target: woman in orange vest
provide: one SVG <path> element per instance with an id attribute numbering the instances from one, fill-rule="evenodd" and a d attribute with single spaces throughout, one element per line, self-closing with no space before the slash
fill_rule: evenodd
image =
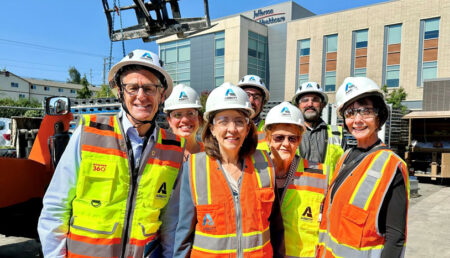
<path id="1" fill-rule="evenodd" d="M 200 102 L 200 97 L 194 89 L 184 84 L 177 84 L 174 88 L 170 96 L 164 103 L 164 111 L 167 115 L 167 120 L 172 131 L 175 135 L 186 138 L 184 156 L 184 163 L 191 154 L 204 151 L 204 147 L 202 143 L 197 140 L 197 133 L 203 121 L 201 111 L 202 106 Z"/>
<path id="2" fill-rule="evenodd" d="M 280 257 L 284 256 L 283 239 L 284 235 L 283 224 L 275 192 L 274 171 L 270 158 L 265 151 L 256 150 L 257 142 L 256 128 L 249 118 L 254 114 L 246 93 L 240 88 L 229 83 L 224 83 L 210 93 L 206 103 L 206 111 L 203 117 L 206 121 L 202 135 L 202 139 L 205 146 L 205 152 L 192 155 L 184 165 L 180 193 L 179 218 L 175 236 L 174 257 Z"/>
<path id="3" fill-rule="evenodd" d="M 404 161 L 384 145 L 378 137 L 378 132 L 388 118 L 388 108 L 384 100 L 384 95 L 379 86 L 369 78 L 363 77 L 349 77 L 344 80 L 337 93 L 337 112 L 344 120 L 345 128 L 357 139 L 357 146 L 346 151 L 337 163 L 336 170 L 324 202 L 317 257 L 403 257 L 406 243 L 406 229 L 409 194 L 409 185 L 406 165 Z"/>

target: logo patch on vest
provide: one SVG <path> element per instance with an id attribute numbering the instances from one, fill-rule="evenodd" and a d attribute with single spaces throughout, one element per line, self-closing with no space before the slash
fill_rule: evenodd
<path id="1" fill-rule="evenodd" d="M 105 164 L 99 164 L 93 163 L 93 171 L 100 172 L 105 172 L 106 170 L 107 165 Z"/>
<path id="2" fill-rule="evenodd" d="M 208 213 L 206 213 L 203 218 L 203 226 L 205 231 L 214 232 L 216 231 L 216 228 L 213 220 L 210 214 Z"/>
<path id="3" fill-rule="evenodd" d="M 157 195 L 156 193 L 156 198 L 162 199 L 166 199 L 167 197 L 167 195 L 166 182 L 163 182 L 158 190 Z"/>
<path id="4" fill-rule="evenodd" d="M 313 219 L 311 207 L 309 206 L 308 206 L 303 213 L 301 219 L 304 220 L 309 220 L 309 221 Z"/>

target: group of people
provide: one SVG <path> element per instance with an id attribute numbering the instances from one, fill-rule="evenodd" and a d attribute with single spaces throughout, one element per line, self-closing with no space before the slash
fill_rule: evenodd
<path id="1" fill-rule="evenodd" d="M 344 119 L 344 127 L 357 139 L 357 146 L 351 149 L 346 145 L 342 127 L 326 124 L 320 117 L 329 99 L 318 83 L 310 82 L 300 85 L 291 102 L 283 102 L 269 110 L 264 121 L 261 117 L 263 106 L 270 100 L 270 94 L 261 78 L 255 75 L 246 75 L 236 85 L 226 82 L 209 93 L 203 113 L 198 92 L 186 85 L 173 85 L 172 79 L 162 66 L 157 55 L 146 50 L 135 50 L 113 66 L 108 76 L 111 88 L 122 104 L 121 112 L 115 116 L 88 115 L 83 117 L 74 133 L 56 169 L 43 201 L 44 205 L 39 221 L 38 230 L 45 257 L 403 257 L 406 241 L 406 220 L 409 196 L 408 176 L 405 162 L 382 143 L 377 134 L 388 118 L 388 109 L 381 88 L 367 77 L 347 77 L 336 93 L 337 114 Z M 159 106 L 163 104 L 170 130 L 159 128 L 155 121 Z"/>

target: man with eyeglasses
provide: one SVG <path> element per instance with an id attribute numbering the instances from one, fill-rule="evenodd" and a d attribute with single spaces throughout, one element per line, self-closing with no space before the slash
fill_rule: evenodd
<path id="1" fill-rule="evenodd" d="M 268 102 L 270 98 L 270 94 L 261 78 L 256 75 L 246 75 L 238 82 L 237 86 L 243 89 L 247 94 L 249 98 L 252 108 L 255 112 L 255 114 L 252 118 L 253 122 L 257 128 L 258 142 L 257 149 L 269 151 L 269 147 L 265 139 L 265 135 L 264 128 L 265 121 L 260 117 L 264 105 Z"/>
<path id="2" fill-rule="evenodd" d="M 343 137 L 342 127 L 334 125 L 328 125 L 321 117 L 323 108 L 327 105 L 328 97 L 317 82 L 304 82 L 298 89 L 291 102 L 300 109 L 305 120 L 306 131 L 303 135 L 299 150 L 302 157 L 307 160 L 315 162 L 322 163 L 327 166 L 323 169 L 327 174 L 328 178 L 328 182 L 330 182 L 333 175 L 334 169 L 339 158 L 347 147 L 345 139 Z"/>
<path id="3" fill-rule="evenodd" d="M 86 257 L 143 257 L 145 247 L 154 243 L 153 248 L 158 247 L 160 225 L 164 223 L 164 212 L 180 168 L 183 158 L 184 140 L 156 126 L 156 116 L 159 106 L 172 91 L 173 85 L 171 78 L 163 68 L 158 56 L 151 52 L 143 50 L 135 50 L 126 56 L 109 71 L 108 79 L 113 92 L 122 104 L 121 112 L 115 116 L 86 115 L 82 118 L 69 143 L 57 167 L 43 201 L 44 205 L 39 221 L 38 230 L 45 257 L 81 256 Z"/>

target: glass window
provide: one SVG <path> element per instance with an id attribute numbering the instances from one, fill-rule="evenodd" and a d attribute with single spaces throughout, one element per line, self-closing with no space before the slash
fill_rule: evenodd
<path id="1" fill-rule="evenodd" d="M 399 65 L 389 65 L 391 66 L 387 66 L 386 79 L 386 83 L 387 87 L 399 87 L 399 83 L 400 67 Z"/>
<path id="2" fill-rule="evenodd" d="M 398 24 L 394 25 L 389 25 L 388 28 L 388 45 L 393 44 L 397 44 L 401 43 L 401 36 L 402 28 L 402 24 Z"/>
<path id="3" fill-rule="evenodd" d="M 11 87 L 18 88 L 19 86 L 19 84 L 15 82 L 11 82 Z"/>
<path id="4" fill-rule="evenodd" d="M 368 43 L 368 30 L 366 29 L 364 30 L 356 31 L 356 48 L 363 48 L 367 47 Z"/>
<path id="5" fill-rule="evenodd" d="M 26 97 L 25 94 L 19 94 L 19 98 L 22 99 Z"/>
<path id="6" fill-rule="evenodd" d="M 425 62 L 423 63 L 423 67 L 422 76 L 423 80 L 430 79 L 435 79 L 437 76 L 437 61 L 432 61 L 434 62 Z"/>
<path id="7" fill-rule="evenodd" d="M 337 41 L 338 37 L 337 34 L 332 35 L 326 36 L 327 41 L 326 42 L 327 46 L 326 51 L 327 49 L 327 53 L 332 52 L 337 52 Z"/>
<path id="8" fill-rule="evenodd" d="M 423 21 L 425 22 L 424 35 L 424 39 L 429 39 L 438 38 L 439 36 L 439 22 L 440 18 L 433 18 L 435 19 L 430 19 Z"/>
<path id="9" fill-rule="evenodd" d="M 183 46 L 178 48 L 178 60 L 179 62 L 188 61 L 190 60 L 190 45 L 186 46 Z"/>
<path id="10" fill-rule="evenodd" d="M 169 48 L 171 49 L 166 49 L 166 56 L 165 63 L 173 63 L 177 61 L 177 49 L 175 48 Z"/>
<path id="11" fill-rule="evenodd" d="M 306 40 L 301 40 L 300 43 L 300 56 L 306 56 L 310 55 L 310 39 L 304 39 Z"/>
<path id="12" fill-rule="evenodd" d="M 64 92 L 64 89 L 62 88 L 58 88 L 58 92 Z"/>
<path id="13" fill-rule="evenodd" d="M 217 87 L 224 83 L 224 77 L 222 76 L 218 77 L 216 77 L 215 80 L 215 86 Z"/>
<path id="14" fill-rule="evenodd" d="M 336 85 L 336 72 L 334 71 L 330 72 L 326 72 L 325 79 L 325 91 L 327 92 L 331 92 L 335 91 Z"/>
<path id="15" fill-rule="evenodd" d="M 308 82 L 309 78 L 309 74 L 302 74 L 300 75 L 299 76 L 299 83 L 298 81 L 299 86 L 306 82 Z"/>
<path id="16" fill-rule="evenodd" d="M 247 74 L 254 74 L 260 76 L 265 82 L 266 80 L 267 54 L 267 37 L 257 34 L 253 32 L 249 31 L 248 48 L 248 61 Z M 267 81 L 265 86 L 268 86 Z"/>
<path id="17" fill-rule="evenodd" d="M 71 88 L 70 93 L 76 93 L 76 92 L 73 88 L 72 90 Z"/>
<path id="18" fill-rule="evenodd" d="M 354 76 L 357 77 L 366 77 L 366 68 L 358 68 L 354 70 Z"/>
<path id="19" fill-rule="evenodd" d="M 50 87 L 46 86 L 44 86 L 44 90 L 46 91 L 50 91 Z"/>
<path id="20" fill-rule="evenodd" d="M 30 89 L 31 88 L 32 89 L 36 89 L 38 87 L 35 85 L 31 85 Z"/>
<path id="21" fill-rule="evenodd" d="M 217 39 L 215 42 L 215 55 L 218 56 L 224 56 L 224 39 Z"/>

